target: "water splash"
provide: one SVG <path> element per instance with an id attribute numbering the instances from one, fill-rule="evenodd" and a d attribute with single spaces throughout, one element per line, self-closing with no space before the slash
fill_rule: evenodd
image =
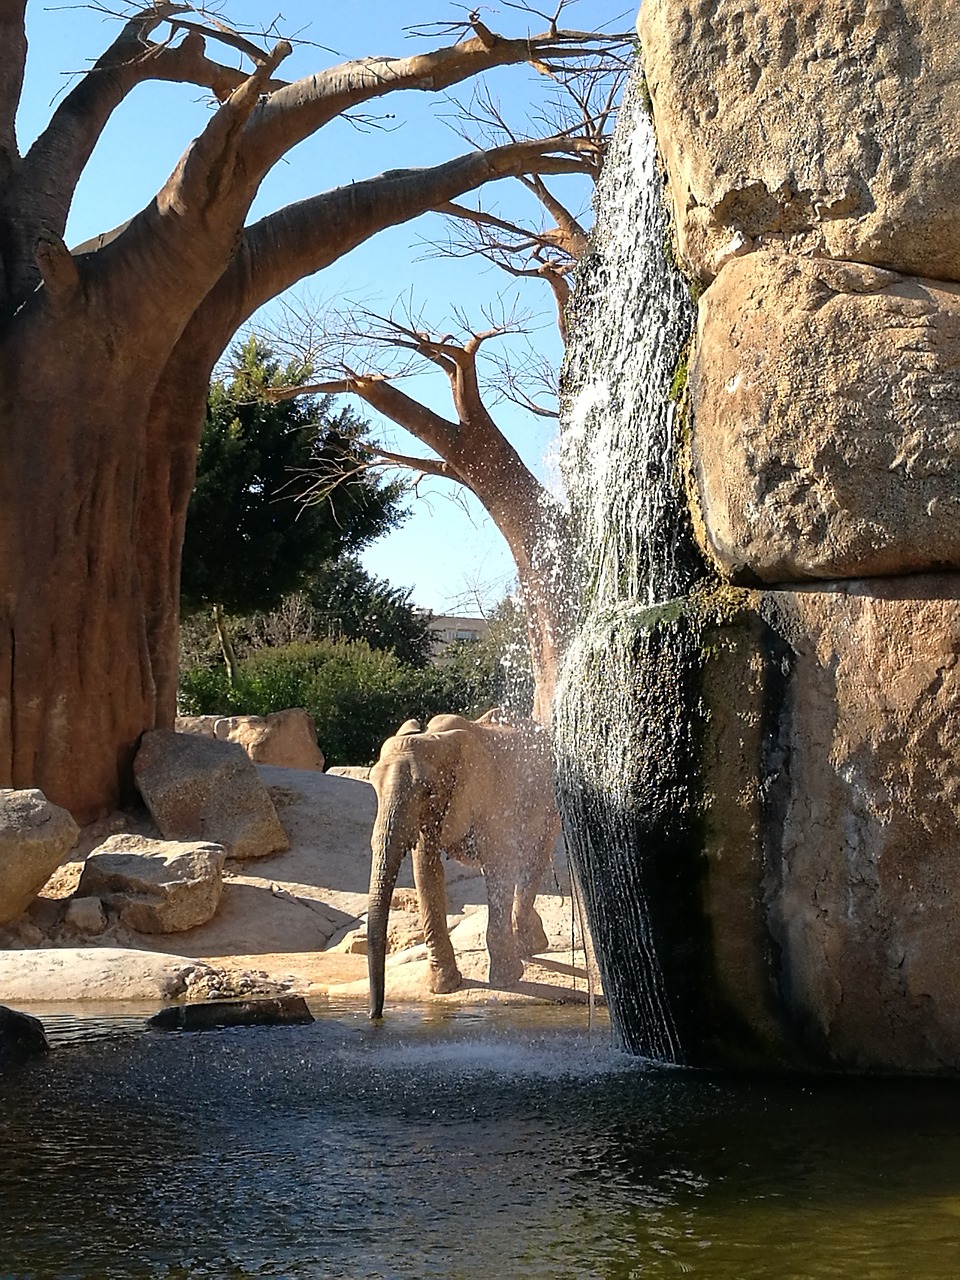
<path id="1" fill-rule="evenodd" d="M 676 400 L 694 315 L 687 286 L 669 259 L 670 227 L 652 127 L 638 80 L 628 93 L 599 189 L 596 245 L 577 287 L 572 348 L 566 368 L 560 456 L 567 480 L 587 599 L 578 632 L 566 655 L 554 713 L 561 808 L 571 854 L 582 881 L 614 1023 L 621 1040 L 633 1052 L 663 1061 L 682 1062 L 683 1050 L 658 959 L 650 907 L 651 866 L 669 859 L 671 842 L 686 835 L 681 813 L 673 824 L 669 804 L 683 806 L 681 777 L 688 764 L 687 726 L 666 726 L 679 748 L 662 766 L 646 757 L 651 715 L 663 722 L 667 704 L 655 709 L 660 679 L 684 680 L 684 630 L 653 640 L 652 624 L 662 620 L 663 611 L 651 607 L 686 594 L 704 572 L 690 530 L 679 471 L 682 426 Z"/>

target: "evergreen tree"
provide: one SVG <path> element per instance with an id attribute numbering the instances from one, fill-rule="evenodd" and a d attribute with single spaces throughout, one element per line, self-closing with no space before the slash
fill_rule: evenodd
<path id="1" fill-rule="evenodd" d="M 394 526 L 401 519 L 399 485 L 379 483 L 368 472 L 356 470 L 364 457 L 360 443 L 367 427 L 350 409 L 336 412 L 330 397 L 273 401 L 270 390 L 298 384 L 309 370 L 296 363 L 281 367 L 269 348 L 253 339 L 235 351 L 236 367 L 231 377 L 211 383 L 207 415 L 198 455 L 196 484 L 188 508 L 182 561 L 181 594 L 185 612 L 211 606 L 228 669 L 235 672 L 235 659 L 224 616 L 271 609 L 330 559 L 359 549 Z M 326 491 L 333 476 L 358 471 L 352 482 L 339 485 L 320 502 L 309 502 L 311 491 L 320 483 Z"/>

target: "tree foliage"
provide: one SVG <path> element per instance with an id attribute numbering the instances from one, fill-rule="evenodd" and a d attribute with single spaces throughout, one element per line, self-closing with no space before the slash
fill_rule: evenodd
<path id="1" fill-rule="evenodd" d="M 228 614 L 241 614 L 271 609 L 312 576 L 330 574 L 322 567 L 342 554 L 356 551 L 394 526 L 401 516 L 399 485 L 381 483 L 368 471 L 356 472 L 364 457 L 360 445 L 367 427 L 350 409 L 337 409 L 329 397 L 273 402 L 264 395 L 265 390 L 301 383 L 307 371 L 295 362 L 282 367 L 269 349 L 252 338 L 235 352 L 236 366 L 231 376 L 213 380 L 197 462 L 196 484 L 188 508 L 183 551 L 181 593 L 187 607 L 220 604 Z M 350 483 L 336 485 L 323 503 L 305 501 L 319 474 L 332 481 L 346 472 L 354 474 Z"/>

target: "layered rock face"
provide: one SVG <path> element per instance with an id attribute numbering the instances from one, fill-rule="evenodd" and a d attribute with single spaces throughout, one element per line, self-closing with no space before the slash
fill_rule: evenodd
<path id="1" fill-rule="evenodd" d="M 925 0 L 760 0 L 695 4 L 687 0 L 644 0 L 638 25 L 658 141 L 668 174 L 681 259 L 704 288 L 689 367 L 685 466 L 694 530 L 716 577 L 682 605 L 686 662 L 697 675 L 695 801 L 702 821 L 684 837 L 699 884 L 698 958 L 680 982 L 695 986 L 703 1056 L 753 1056 L 860 1070 L 960 1071 L 960 839 L 960 286 L 960 134 L 949 125 L 960 108 L 960 11 Z M 678 623 L 657 617 L 649 625 L 663 636 Z"/>

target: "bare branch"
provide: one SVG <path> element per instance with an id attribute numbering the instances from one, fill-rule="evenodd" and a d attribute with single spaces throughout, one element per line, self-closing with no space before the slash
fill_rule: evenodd
<path id="1" fill-rule="evenodd" d="M 406 58 L 369 58 L 347 63 L 303 79 L 271 95 L 251 123 L 248 133 L 247 159 L 252 171 L 263 173 L 286 151 L 335 117 L 383 95 L 404 90 L 440 92 L 492 68 L 528 62 L 561 66 L 571 59 L 600 56 L 632 47 L 632 36 L 551 32 L 523 39 L 501 37 L 480 24 L 471 38 L 444 48 Z"/>
<path id="2" fill-rule="evenodd" d="M 324 267 L 387 226 L 398 225 L 489 182 L 530 172 L 579 173 L 583 168 L 576 139 L 545 139 L 498 148 L 485 152 L 473 152 L 429 169 L 397 170 L 297 203 L 270 215 L 246 230 L 244 247 L 224 281 L 223 289 L 234 297 L 242 290 L 240 308 L 231 318 L 232 327 L 221 345 L 258 307 L 304 277 Z M 216 297 L 211 300 L 211 313 L 219 302 Z"/>
<path id="3" fill-rule="evenodd" d="M 16 178 L 20 198 L 34 210 L 34 224 L 41 234 L 58 239 L 63 236 L 75 188 L 108 121 L 127 95 L 138 85 L 152 79 L 194 84 L 209 89 L 222 104 L 249 78 L 245 73 L 207 59 L 203 35 L 197 24 L 177 23 L 191 29 L 179 44 L 151 42 L 150 35 L 163 22 L 173 23 L 175 16 L 189 6 L 158 0 L 126 23 L 117 38 L 58 106 L 48 125 L 32 145 Z M 19 254 L 19 277 L 10 282 L 14 293 L 23 295 L 35 286 L 33 245 L 24 243 Z M 285 82 L 268 79 L 261 87 L 269 91 L 282 87 Z M 258 65 L 268 56 L 258 50 Z M 217 38 L 224 39 L 224 31 L 215 31 Z"/>

